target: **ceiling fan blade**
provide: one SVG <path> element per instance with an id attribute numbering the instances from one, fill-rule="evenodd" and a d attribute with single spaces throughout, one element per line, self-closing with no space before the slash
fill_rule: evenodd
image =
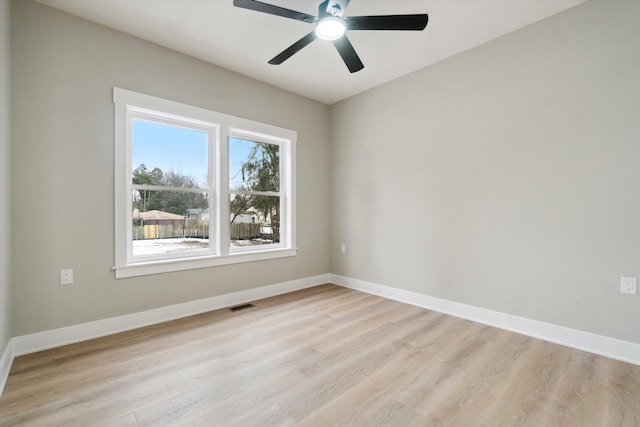
<path id="1" fill-rule="evenodd" d="M 300 12 L 288 9 L 254 0 L 233 0 L 233 6 L 260 12 L 297 20 L 309 23 L 313 23 L 318 20 L 315 16 Z"/>
<path id="2" fill-rule="evenodd" d="M 426 27 L 428 20 L 428 14 L 415 14 L 411 15 L 393 15 L 371 16 L 346 17 L 347 30 L 406 30 L 421 31 Z"/>
<path id="3" fill-rule="evenodd" d="M 296 42 L 275 57 L 267 63 L 274 65 L 279 65 L 299 51 L 308 45 L 316 39 L 316 35 L 314 31 L 312 31 L 301 39 Z"/>
<path id="4" fill-rule="evenodd" d="M 333 42 L 343 60 L 351 73 L 354 73 L 364 68 L 364 66 L 352 45 L 346 35 L 334 41 Z"/>

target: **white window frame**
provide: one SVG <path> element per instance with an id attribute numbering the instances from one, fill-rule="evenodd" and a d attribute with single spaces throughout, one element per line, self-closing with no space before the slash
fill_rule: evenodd
<path id="1" fill-rule="evenodd" d="M 295 150 L 298 132 L 152 96 L 113 87 L 113 101 L 115 105 L 115 202 L 115 278 L 121 278 L 271 259 L 296 255 Z M 166 124 L 182 125 L 207 132 L 209 136 L 209 170 L 207 187 L 209 192 L 209 232 L 210 240 L 208 249 L 181 252 L 169 259 L 165 253 L 161 256 L 132 256 L 132 157 L 131 122 L 138 117 Z M 280 240 L 278 244 L 251 247 L 246 249 L 230 247 L 229 176 L 229 137 L 236 137 L 254 141 L 280 145 L 280 190 L 278 194 L 281 206 L 280 221 Z"/>

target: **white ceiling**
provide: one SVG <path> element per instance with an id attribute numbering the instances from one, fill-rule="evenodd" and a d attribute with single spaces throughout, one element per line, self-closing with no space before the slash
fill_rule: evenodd
<path id="1" fill-rule="evenodd" d="M 315 41 L 278 67 L 266 62 L 312 30 L 311 24 L 234 7 L 232 0 L 36 0 L 47 5 L 270 84 L 327 104 L 334 103 L 504 35 L 581 3 L 586 0 L 352 0 L 344 16 L 429 13 L 429 23 L 424 31 L 352 31 L 347 34 L 366 67 L 361 71 L 350 74 L 331 42 Z M 261 0 L 268 3 L 314 15 L 321 0 Z"/>

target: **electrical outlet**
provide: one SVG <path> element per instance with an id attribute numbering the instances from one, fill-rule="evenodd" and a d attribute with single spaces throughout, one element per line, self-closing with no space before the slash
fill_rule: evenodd
<path id="1" fill-rule="evenodd" d="M 635 277 L 621 277 L 621 281 L 620 292 L 624 294 L 628 294 L 635 295 L 637 294 L 637 281 Z"/>
<path id="2" fill-rule="evenodd" d="M 73 270 L 71 269 L 64 269 L 60 271 L 60 284 L 63 285 L 69 285 L 73 283 Z"/>
<path id="3" fill-rule="evenodd" d="M 344 244 L 341 244 L 341 248 L 340 249 L 341 253 L 344 253 L 342 254 L 346 253 L 346 244 L 342 243 Z"/>

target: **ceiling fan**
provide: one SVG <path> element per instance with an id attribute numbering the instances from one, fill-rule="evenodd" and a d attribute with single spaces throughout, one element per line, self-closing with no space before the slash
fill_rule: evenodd
<path id="1" fill-rule="evenodd" d="M 400 30 L 421 31 L 426 27 L 428 20 L 428 14 L 388 15 L 343 17 L 350 0 L 323 0 L 318 7 L 318 17 L 315 16 L 254 0 L 233 0 L 234 6 L 269 14 L 297 20 L 316 25 L 315 29 L 270 60 L 268 64 L 279 65 L 318 38 L 322 40 L 332 41 L 343 60 L 351 73 L 361 70 L 364 66 L 354 48 L 345 34 L 346 30 Z"/>

